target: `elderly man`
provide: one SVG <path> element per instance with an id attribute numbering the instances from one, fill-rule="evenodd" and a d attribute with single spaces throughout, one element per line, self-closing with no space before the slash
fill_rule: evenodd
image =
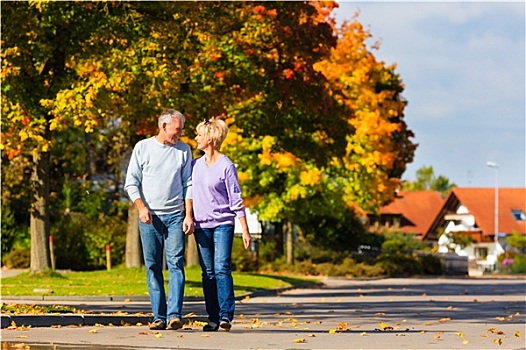
<path id="1" fill-rule="evenodd" d="M 185 279 L 184 266 L 185 234 L 193 234 L 192 197 L 192 156 L 190 147 L 179 140 L 184 128 L 185 116 L 174 109 L 166 109 L 158 118 L 159 133 L 153 137 L 139 141 L 134 148 L 127 171 L 125 189 L 128 195 L 139 211 L 139 227 L 147 275 L 148 288 L 152 310 L 154 317 L 149 326 L 152 330 L 169 329 L 176 330 L 182 327 L 182 310 Z M 167 304 L 163 273 L 163 247 L 166 252 L 166 258 L 169 274 L 169 295 Z"/>

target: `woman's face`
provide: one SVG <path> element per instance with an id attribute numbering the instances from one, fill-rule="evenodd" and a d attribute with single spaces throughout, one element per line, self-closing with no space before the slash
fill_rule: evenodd
<path id="1" fill-rule="evenodd" d="M 195 139 L 197 142 L 197 149 L 202 150 L 206 149 L 207 147 L 211 145 L 210 138 L 204 135 L 203 130 L 203 128 L 199 128 L 198 131 L 197 135 L 195 138 Z"/>

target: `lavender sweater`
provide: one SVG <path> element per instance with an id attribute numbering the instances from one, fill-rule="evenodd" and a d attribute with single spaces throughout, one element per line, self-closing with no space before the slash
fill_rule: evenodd
<path id="1" fill-rule="evenodd" d="M 195 228 L 214 228 L 220 225 L 229 224 L 234 225 L 234 221 L 235 217 L 242 217 L 246 216 L 235 166 L 228 157 L 222 155 L 211 167 L 207 167 L 204 156 L 197 159 L 193 160 L 192 178 L 193 196 L 193 208 L 194 212 Z"/>

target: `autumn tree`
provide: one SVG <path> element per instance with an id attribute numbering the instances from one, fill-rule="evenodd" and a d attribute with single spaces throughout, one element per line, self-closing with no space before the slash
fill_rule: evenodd
<path id="1" fill-rule="evenodd" d="M 173 16 L 177 12 L 192 11 L 190 4 L 158 3 L 155 7 L 145 3 L 41 2 L 7 2 L 2 9 L 2 147 L 8 171 L 13 174 L 16 166 L 26 169 L 31 168 L 31 272 L 38 272 L 50 268 L 48 241 L 49 219 L 50 168 L 53 156 L 67 158 L 72 155 L 55 153 L 61 135 L 79 132 L 91 141 L 107 147 L 105 154 L 106 164 L 112 164 L 115 175 L 114 194 L 118 193 L 123 153 L 143 135 L 151 135 L 156 127 L 156 118 L 161 109 L 181 103 L 177 96 L 188 79 L 186 65 L 190 61 L 193 22 L 183 15 Z M 91 163 L 89 154 L 85 154 L 85 177 L 90 176 Z M 15 185 L 3 181 L 1 185 L 9 191 Z"/>
<path id="2" fill-rule="evenodd" d="M 353 20 L 342 24 L 338 31 L 339 40 L 337 45 L 331 52 L 330 57 L 316 65 L 317 69 L 327 77 L 338 103 L 347 107 L 348 113 L 346 117 L 353 131 L 346 136 L 345 155 L 335 159 L 331 164 L 333 177 L 348 206 L 357 205 L 361 210 L 374 211 L 393 198 L 396 189 L 400 187 L 400 178 L 405 170 L 406 164 L 412 161 L 416 145 L 410 140 L 414 135 L 408 128 L 404 120 L 404 110 L 406 103 L 402 95 L 404 87 L 399 76 L 395 71 L 396 66 L 377 61 L 371 50 L 380 48 L 376 43 L 369 48 L 366 41 L 372 38 L 371 33 L 363 28 L 356 16 Z"/>
<path id="3" fill-rule="evenodd" d="M 257 211 L 261 219 L 273 222 L 295 221 L 300 188 L 294 187 L 302 176 L 308 184 L 319 186 L 320 173 L 314 168 L 325 165 L 333 155 L 342 154 L 342 149 L 333 145 L 343 141 L 349 131 L 349 127 L 327 89 L 325 76 L 314 69 L 314 64 L 327 55 L 337 41 L 329 24 L 319 20 L 317 9 L 308 3 L 279 2 L 249 3 L 234 2 L 224 3 L 213 15 L 217 22 L 203 30 L 203 49 L 196 58 L 192 71 L 192 85 L 199 87 L 201 99 L 214 101 L 215 105 L 200 104 L 203 117 L 223 114 L 230 126 L 230 132 L 223 149 L 236 162 L 248 205 Z M 285 227 L 291 227 L 284 222 Z"/>

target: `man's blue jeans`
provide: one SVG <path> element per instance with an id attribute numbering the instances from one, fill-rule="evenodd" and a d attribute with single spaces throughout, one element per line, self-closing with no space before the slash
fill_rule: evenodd
<path id="1" fill-rule="evenodd" d="M 185 237 L 183 230 L 183 211 L 178 213 L 162 215 L 152 215 L 152 223 L 148 224 L 142 223 L 139 219 L 139 227 L 147 276 L 148 289 L 154 320 L 162 320 L 165 322 L 175 317 L 181 318 L 184 293 L 185 278 L 184 265 Z M 169 275 L 169 294 L 167 303 L 164 285 L 163 268 L 163 247 L 166 251 L 166 259 Z"/>
<path id="2" fill-rule="evenodd" d="M 231 273 L 231 261 L 232 247 L 234 235 L 234 225 L 221 225 L 212 229 L 204 228 L 195 230 L 194 234 L 198 247 L 198 251 L 202 273 L 203 290 L 205 299 L 206 310 L 208 314 L 209 321 L 218 324 L 221 319 L 226 318 L 231 321 L 234 315 L 235 303 L 233 279 Z"/>

